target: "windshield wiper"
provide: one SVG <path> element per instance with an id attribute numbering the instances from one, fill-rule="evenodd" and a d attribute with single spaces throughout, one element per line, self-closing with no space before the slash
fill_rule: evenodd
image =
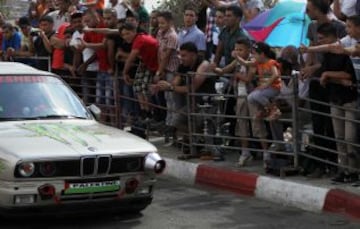
<path id="1" fill-rule="evenodd" d="M 87 119 L 86 117 L 70 115 L 42 115 L 44 116 L 29 117 L 25 119 L 30 120 L 47 119 Z"/>

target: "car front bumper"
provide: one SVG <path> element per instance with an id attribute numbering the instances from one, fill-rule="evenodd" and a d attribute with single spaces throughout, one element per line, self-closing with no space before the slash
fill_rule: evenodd
<path id="1" fill-rule="evenodd" d="M 139 183 L 136 189 L 129 193 L 124 182 L 122 182 L 118 190 L 90 193 L 72 193 L 68 194 L 65 192 L 66 182 L 62 180 L 29 181 L 19 182 L 8 182 L 0 181 L 0 214 L 5 215 L 34 215 L 59 214 L 70 215 L 74 213 L 79 213 L 113 211 L 140 211 L 152 202 L 153 187 L 156 181 L 155 179 L 145 179 L 145 176 L 137 175 Z M 43 198 L 39 192 L 39 187 L 49 183 L 56 190 L 54 195 L 49 198 Z M 120 180 L 124 181 L 131 177 L 121 177 Z"/>

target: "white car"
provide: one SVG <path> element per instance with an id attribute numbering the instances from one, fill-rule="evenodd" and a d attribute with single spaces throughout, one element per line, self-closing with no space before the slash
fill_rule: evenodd
<path id="1" fill-rule="evenodd" d="M 37 70 L 24 64 L 9 62 L 0 62 L 0 214 L 8 215 L 31 214 L 50 214 L 57 213 L 72 214 L 76 212 L 87 212 L 112 210 L 116 212 L 122 210 L 133 212 L 141 211 L 152 202 L 153 188 L 156 182 L 156 175 L 162 173 L 165 168 L 165 161 L 161 159 L 155 147 L 145 140 L 121 130 L 103 125 L 96 121 L 99 111 L 95 106 L 85 107 L 77 96 L 61 78 L 51 73 Z"/>

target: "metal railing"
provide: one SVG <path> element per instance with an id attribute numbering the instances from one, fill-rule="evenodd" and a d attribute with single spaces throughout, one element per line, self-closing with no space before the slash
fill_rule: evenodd
<path id="1" fill-rule="evenodd" d="M 199 93 L 194 90 L 192 80 L 196 73 L 190 72 L 186 75 L 188 90 L 186 97 L 187 106 L 185 110 L 169 110 L 164 106 L 148 102 L 152 108 L 180 114 L 187 117 L 187 122 L 183 124 L 187 127 L 187 131 L 180 134 L 188 138 L 188 142 L 180 141 L 183 146 L 188 146 L 190 153 L 196 154 L 196 148 L 202 148 L 213 153 L 219 151 L 225 155 L 230 149 L 235 151 L 248 150 L 260 156 L 265 151 L 262 147 L 252 147 L 261 143 L 283 146 L 281 150 L 274 148 L 269 148 L 265 150 L 273 155 L 284 155 L 292 162 L 287 166 L 298 169 L 301 165 L 301 158 L 307 158 L 328 165 L 356 171 L 358 168 L 342 164 L 313 155 L 306 151 L 308 146 L 316 150 L 323 151 L 337 158 L 343 156 L 345 152 L 339 152 L 338 149 L 315 144 L 313 140 L 314 138 L 354 147 L 357 153 L 360 148 L 358 141 L 351 142 L 346 140 L 314 133 L 311 128 L 304 128 L 312 125 L 304 125 L 303 115 L 319 115 L 323 117 L 334 118 L 347 122 L 351 122 L 356 128 L 360 122 L 356 119 L 351 119 L 334 115 L 330 113 L 313 110 L 300 105 L 299 101 L 307 103 L 312 103 L 344 110 L 359 113 L 358 106 L 348 109 L 341 106 L 315 100 L 311 98 L 298 98 L 298 85 L 299 79 L 297 73 L 282 78 L 292 81 L 290 94 L 278 96 L 273 101 L 287 100 L 287 108 L 290 112 L 276 120 L 256 120 L 251 116 L 237 116 L 224 111 L 230 106 L 229 100 L 238 98 L 238 96 L 230 92 L 229 87 L 225 87 L 221 90 L 210 93 Z M 108 98 L 112 103 L 95 103 L 100 99 L 106 99 L 106 95 L 99 98 L 96 94 L 96 90 L 104 90 L 109 89 L 98 85 L 96 77 L 88 77 L 89 72 L 83 76 L 74 77 L 66 71 L 61 72 L 61 77 L 74 89 L 87 105 L 94 103 L 102 109 L 103 113 L 101 122 L 120 128 L 140 129 L 148 137 L 152 135 L 162 136 L 163 125 L 157 129 L 152 128 L 151 121 L 147 120 L 142 126 L 133 125 L 142 121 L 136 114 L 136 108 L 133 114 L 125 114 L 123 108 L 123 102 L 132 102 L 136 106 L 138 100 L 133 96 L 128 96 L 122 89 L 126 87 L 131 90 L 131 86 L 126 85 L 120 73 L 121 71 L 117 69 L 115 74 L 112 78 L 112 94 Z M 245 120 L 251 123 L 256 121 L 266 123 L 268 136 L 263 138 L 256 137 L 252 135 L 240 137 L 228 132 L 229 124 L 238 119 Z M 287 134 L 291 133 L 291 139 L 275 136 L 269 138 L 272 125 L 279 126 L 282 134 L 285 129 L 282 125 L 291 127 L 291 131 L 287 130 Z M 354 64 L 359 83 L 360 77 L 360 59 L 355 59 Z M 246 147 L 229 143 L 244 140 L 254 143 Z M 219 82 L 219 76 L 210 73 L 203 75 L 207 78 L 213 78 L 213 82 Z M 34 60 L 48 60 L 50 70 L 50 57 L 33 57 Z M 127 122 L 129 118 L 138 118 L 132 124 Z M 232 75 L 223 75 L 229 82 Z M 203 104 L 198 104 L 199 99 L 203 100 Z M 307 124 L 312 124 L 310 120 Z"/>

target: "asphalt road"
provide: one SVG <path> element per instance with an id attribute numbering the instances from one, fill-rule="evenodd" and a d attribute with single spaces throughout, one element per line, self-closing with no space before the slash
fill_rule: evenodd
<path id="1" fill-rule="evenodd" d="M 265 229 L 292 229 L 296 228 L 315 229 L 341 229 L 360 228 L 360 223 L 347 218 L 343 218 L 336 215 L 311 213 L 296 209 L 278 205 L 262 201 L 252 198 L 241 196 L 205 187 L 190 187 L 164 177 L 159 180 L 156 190 L 155 198 L 152 204 L 140 214 L 136 215 L 109 216 L 103 215 L 99 215 L 77 218 L 63 218 L 24 220 L 0 220 L 0 229 L 49 229 L 53 228 L 58 229 L 77 229 L 81 228 L 92 229 L 124 229 L 128 228 L 141 229 L 181 229 L 202 228 L 206 229 L 210 228 L 223 229 L 231 228 L 238 229 L 244 228 Z"/>

